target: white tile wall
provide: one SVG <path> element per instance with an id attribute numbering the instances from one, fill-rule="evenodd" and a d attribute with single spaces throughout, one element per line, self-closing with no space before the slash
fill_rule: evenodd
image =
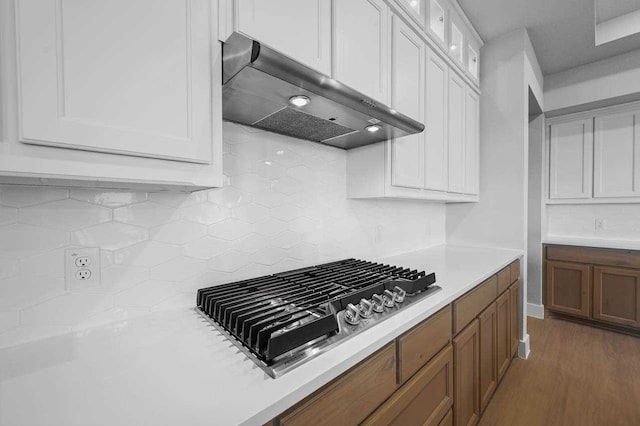
<path id="1" fill-rule="evenodd" d="M 591 205 L 547 205 L 547 231 L 550 236 L 559 236 L 589 238 L 596 238 L 620 240 L 640 240 L 640 204 L 595 204 Z M 596 229 L 595 224 L 596 219 L 605 219 L 605 229 Z"/>
<path id="2" fill-rule="evenodd" d="M 125 320 L 154 310 L 193 307 L 197 288 L 304 266 L 345 257 L 367 257 L 393 254 L 445 243 L 445 205 L 405 201 L 366 201 L 346 199 L 346 151 L 225 123 L 224 168 L 228 187 L 192 194 L 154 193 L 34 187 L 0 186 L 0 346 L 8 346 L 102 323 Z M 64 249 L 76 246 L 101 247 L 101 284 L 97 286 L 74 285 L 66 289 L 64 279 Z"/>

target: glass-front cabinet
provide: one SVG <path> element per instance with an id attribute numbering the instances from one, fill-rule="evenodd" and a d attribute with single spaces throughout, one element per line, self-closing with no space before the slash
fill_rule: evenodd
<path id="1" fill-rule="evenodd" d="M 440 42 L 444 45 L 446 44 L 446 10 L 444 7 L 442 2 L 438 0 L 429 0 L 429 18 L 428 27 L 430 31 L 437 39 Z"/>
<path id="2" fill-rule="evenodd" d="M 477 81 L 478 79 L 479 62 L 479 58 L 478 51 L 470 44 L 468 48 L 467 70 L 470 76 Z"/>
<path id="3" fill-rule="evenodd" d="M 451 24 L 451 32 L 449 46 L 449 53 L 451 57 L 452 57 L 461 64 L 464 64 L 464 36 L 462 31 L 456 23 L 452 21 Z"/>

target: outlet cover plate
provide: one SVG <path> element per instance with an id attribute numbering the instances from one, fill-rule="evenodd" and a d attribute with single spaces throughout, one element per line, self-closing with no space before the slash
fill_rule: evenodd
<path id="1" fill-rule="evenodd" d="M 100 248 L 95 248 L 80 247 L 65 250 L 65 282 L 67 290 L 77 289 L 81 289 L 100 285 Z M 89 270 L 91 274 L 89 278 L 85 279 L 78 279 L 77 276 L 79 270 Z M 88 258 L 89 262 L 87 266 L 78 266 L 76 262 L 78 258 Z"/>

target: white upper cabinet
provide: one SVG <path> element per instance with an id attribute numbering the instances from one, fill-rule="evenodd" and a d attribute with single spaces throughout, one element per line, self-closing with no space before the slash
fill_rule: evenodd
<path id="1" fill-rule="evenodd" d="M 549 199 L 575 199 L 590 198 L 592 193 L 593 125 L 593 119 L 580 119 L 570 121 L 553 123 L 549 127 Z"/>
<path id="2" fill-rule="evenodd" d="M 424 188 L 429 190 L 446 191 L 448 186 L 448 151 L 447 129 L 448 105 L 448 81 L 449 69 L 447 63 L 431 49 L 427 47 L 426 70 L 426 92 L 425 103 L 426 107 L 425 130 L 425 177 Z"/>
<path id="3" fill-rule="evenodd" d="M 453 17 L 450 21 L 450 25 L 449 52 L 450 56 L 460 65 L 464 65 L 464 57 L 465 43 L 464 36 L 461 24 L 456 20 Z"/>
<path id="4" fill-rule="evenodd" d="M 236 0 L 236 26 L 237 30 L 327 75 L 331 75 L 331 2 L 327 0 Z"/>
<path id="5" fill-rule="evenodd" d="M 465 82 L 454 72 L 450 72 L 448 89 L 449 93 L 448 110 L 448 191 L 456 193 L 465 193 L 466 163 L 465 118 Z"/>
<path id="6" fill-rule="evenodd" d="M 17 1 L 17 47 L 20 106 L 20 138 L 23 143 L 200 163 L 212 163 L 210 6 L 207 0 L 178 1 L 172 0 L 142 1 Z"/>
<path id="7" fill-rule="evenodd" d="M 334 58 L 333 77 L 338 80 L 374 99 L 384 103 L 389 103 L 389 26 L 390 14 L 388 6 L 381 0 L 333 0 L 333 29 L 334 33 L 333 46 Z"/>
<path id="8" fill-rule="evenodd" d="M 189 191 L 222 185 L 222 139 L 221 86 L 215 83 L 221 80 L 221 47 L 216 39 L 217 8 L 208 0 L 138 0 L 134 1 L 42 0 L 18 0 L 0 3 L 1 24 L 15 31 L 6 31 L 0 41 L 0 61 L 3 65 L 0 75 L 0 109 L 3 113 L 3 142 L 0 146 L 0 183 L 30 183 L 54 185 Z"/>
<path id="9" fill-rule="evenodd" d="M 392 87 L 392 107 L 414 119 L 422 122 L 424 115 L 424 91 L 425 47 L 424 42 L 401 21 L 398 17 L 394 16 L 392 24 L 392 59 L 391 63 Z M 392 185 L 406 187 L 421 188 L 424 181 L 424 140 L 425 132 L 406 136 L 392 140 Z"/>
<path id="10" fill-rule="evenodd" d="M 595 117 L 594 140 L 594 197 L 631 197 L 640 195 L 640 137 L 638 133 L 640 129 L 639 121 L 640 115 L 640 110 L 633 110 Z"/>
<path id="11" fill-rule="evenodd" d="M 444 6 L 443 0 L 427 0 L 429 9 L 428 19 L 428 23 L 427 27 L 429 32 L 431 33 L 435 40 L 443 46 L 446 46 L 446 33 L 447 25 L 446 21 L 447 17 L 447 11 Z"/>
<path id="12" fill-rule="evenodd" d="M 479 96 L 467 86 L 465 96 L 465 176 L 464 193 L 477 195 L 479 192 Z"/>

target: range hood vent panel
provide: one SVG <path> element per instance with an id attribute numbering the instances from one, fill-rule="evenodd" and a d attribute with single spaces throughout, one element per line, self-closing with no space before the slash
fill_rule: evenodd
<path id="1" fill-rule="evenodd" d="M 237 33 L 233 33 L 223 45 L 223 119 L 298 138 L 319 142 L 344 149 L 348 149 L 424 131 L 423 124 L 369 98 L 357 91 L 266 46 Z M 289 99 L 297 95 L 307 96 L 312 102 L 301 108 L 289 106 Z M 374 123 L 381 127 L 375 134 L 364 129 Z"/>
<path id="2" fill-rule="evenodd" d="M 293 137 L 319 142 L 350 134 L 356 131 L 356 130 L 307 114 L 296 109 L 286 107 L 253 124 L 259 128 Z"/>

